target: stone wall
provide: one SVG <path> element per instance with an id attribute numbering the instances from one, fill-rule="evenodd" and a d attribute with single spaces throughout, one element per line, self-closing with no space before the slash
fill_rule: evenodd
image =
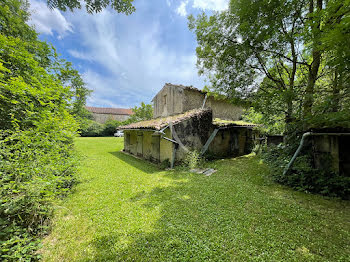
<path id="1" fill-rule="evenodd" d="M 218 118 L 228 120 L 239 120 L 243 113 L 243 108 L 232 104 L 227 101 L 222 99 L 220 100 L 213 97 L 208 97 L 205 104 L 205 108 L 210 108 L 213 112 L 213 118 Z M 205 94 L 191 89 L 186 89 L 184 96 L 184 110 L 187 111 L 196 108 L 202 108 L 205 97 Z"/>
<path id="2" fill-rule="evenodd" d="M 167 160 L 171 161 L 172 155 L 172 143 L 166 140 L 160 138 L 160 136 L 153 131 L 131 130 L 124 130 L 124 151 L 136 156 L 141 157 L 147 160 L 158 163 Z M 169 129 L 165 131 L 167 137 L 171 136 Z"/>
<path id="3" fill-rule="evenodd" d="M 155 96 L 153 100 L 154 106 L 154 112 L 153 116 L 154 118 L 161 117 L 178 114 L 185 112 L 183 109 L 183 96 L 184 92 L 183 88 L 175 86 L 165 85 L 161 91 Z"/>
<path id="4" fill-rule="evenodd" d="M 218 157 L 239 156 L 251 153 L 253 147 L 254 141 L 254 135 L 255 137 L 254 131 L 248 128 L 242 127 L 234 127 L 226 129 L 220 130 L 219 131 L 210 145 L 208 150 L 208 154 L 213 157 L 217 158 Z"/>
<path id="5" fill-rule="evenodd" d="M 175 131 L 181 141 L 187 149 L 200 151 L 203 147 L 208 139 L 210 135 L 210 131 L 212 127 L 212 111 L 207 111 L 206 113 L 201 115 L 179 123 L 174 126 Z M 184 159 L 187 153 L 183 148 L 179 147 L 176 153 L 176 160 L 179 161 Z"/>
<path id="6" fill-rule="evenodd" d="M 316 168 L 323 170 L 332 170 L 339 173 L 339 136 L 330 136 L 326 135 L 324 136 L 316 136 L 312 137 L 314 156 L 314 163 Z"/>
<path id="7" fill-rule="evenodd" d="M 226 120 L 240 120 L 243 113 L 243 108 L 232 104 L 224 100 L 216 100 L 212 97 L 209 97 L 206 102 L 205 107 L 207 108 L 211 108 L 213 111 L 213 118 L 218 118 Z"/>
<path id="8" fill-rule="evenodd" d="M 99 123 L 104 124 L 107 120 L 111 120 L 124 121 L 126 120 L 131 116 L 127 115 L 123 115 L 107 114 L 103 114 L 91 113 L 93 117 L 94 120 Z"/>
<path id="9" fill-rule="evenodd" d="M 160 92 L 155 96 L 153 100 L 154 106 L 154 118 L 167 116 L 174 115 L 186 112 L 195 109 L 202 108 L 203 103 L 205 98 L 205 93 L 200 91 L 193 88 L 187 88 L 182 86 L 170 85 L 166 84 Z M 205 108 L 209 108 L 212 109 L 214 118 L 219 118 L 229 120 L 239 120 L 243 113 L 243 108 L 239 106 L 234 105 L 225 100 L 214 99 L 214 97 L 208 97 L 207 102 L 206 100 Z"/>

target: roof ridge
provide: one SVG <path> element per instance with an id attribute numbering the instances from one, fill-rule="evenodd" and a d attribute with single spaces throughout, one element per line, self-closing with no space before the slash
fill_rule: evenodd
<path id="1" fill-rule="evenodd" d="M 133 110 L 130 108 L 121 108 L 105 107 L 101 107 L 85 106 L 86 109 L 90 112 L 100 114 L 112 114 L 127 115 L 131 115 L 133 114 Z"/>

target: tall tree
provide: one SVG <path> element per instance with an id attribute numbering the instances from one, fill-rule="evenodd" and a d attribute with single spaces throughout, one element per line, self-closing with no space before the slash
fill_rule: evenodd
<path id="1" fill-rule="evenodd" d="M 132 109 L 134 114 L 132 115 L 131 116 L 126 122 L 135 122 L 152 119 L 153 115 L 153 108 L 151 104 L 146 104 L 143 102 L 142 101 L 139 107 L 136 106 Z"/>
<path id="2" fill-rule="evenodd" d="M 226 94 L 231 97 L 238 96 L 246 99 L 254 96 L 253 102 L 264 105 L 266 113 L 274 111 L 278 114 L 283 113 L 287 124 L 298 118 L 305 119 L 313 113 L 314 99 L 315 93 L 320 94 L 319 90 L 315 90 L 316 83 L 329 72 L 324 59 L 329 51 L 323 44 L 326 28 L 329 36 L 334 30 L 327 21 L 336 19 L 339 26 L 349 35 L 344 27 L 349 28 L 348 17 L 349 1 L 344 2 L 339 0 L 330 1 L 316 0 L 278 0 L 274 1 L 262 0 L 251 1 L 241 0 L 231 0 L 229 10 L 215 14 L 209 17 L 203 13 L 196 18 L 192 16 L 189 19 L 189 27 L 196 33 L 198 45 L 197 50 L 197 63 L 200 74 L 207 74 L 211 81 L 213 89 Z M 335 10 L 340 9 L 342 14 L 336 14 Z"/>

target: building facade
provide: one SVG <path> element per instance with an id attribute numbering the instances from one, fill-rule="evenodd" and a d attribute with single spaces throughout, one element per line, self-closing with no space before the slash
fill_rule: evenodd
<path id="1" fill-rule="evenodd" d="M 132 109 L 118 108 L 114 108 L 94 107 L 88 107 L 87 105 L 86 109 L 91 113 L 94 120 L 95 121 L 99 123 L 103 124 L 108 120 L 113 120 L 122 121 L 120 122 L 127 120 L 133 113 Z"/>
<path id="2" fill-rule="evenodd" d="M 213 118 L 218 118 L 226 120 L 239 120 L 243 113 L 243 108 L 239 106 L 232 104 L 228 100 L 224 99 L 218 99 L 211 96 L 206 98 L 207 93 L 190 86 L 175 85 L 167 83 L 158 93 L 153 99 L 154 109 L 154 118 L 167 116 L 179 114 L 195 109 L 202 108 L 204 103 L 204 107 L 212 109 L 213 114 Z"/>

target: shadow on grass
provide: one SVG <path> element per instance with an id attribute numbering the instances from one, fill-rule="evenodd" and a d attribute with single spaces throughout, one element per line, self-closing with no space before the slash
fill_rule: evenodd
<path id="1" fill-rule="evenodd" d="M 92 243 L 96 251 L 96 261 L 270 261 L 338 261 L 348 257 L 349 223 L 344 223 L 349 216 L 350 204 L 345 202 L 337 202 L 329 209 L 329 202 L 317 196 L 305 195 L 272 185 L 261 185 L 257 182 L 262 179 L 247 179 L 247 175 L 260 177 L 266 170 L 263 165 L 259 165 L 257 158 L 242 158 L 232 161 L 217 161 L 218 172 L 209 177 L 181 172 L 173 171 L 165 176 L 175 182 L 166 187 L 156 187 L 150 192 L 141 192 L 130 200 L 134 204 L 139 202 L 145 213 L 150 210 L 160 210 L 160 215 L 151 232 L 145 232 L 141 229 L 121 229 L 119 233 L 107 234 L 95 239 Z M 144 162 L 118 152 L 112 152 L 115 156 L 141 169 L 159 171 L 154 166 L 147 166 Z M 304 198 L 312 198 L 316 203 L 304 202 Z M 139 221 L 142 225 L 142 217 L 137 217 Z M 180 182 L 178 178 L 186 178 Z"/>
<path id="2" fill-rule="evenodd" d="M 145 160 L 139 159 L 132 156 L 124 153 L 120 151 L 115 151 L 117 152 L 108 152 L 112 155 L 116 157 L 122 161 L 142 171 L 142 172 L 149 173 L 149 174 L 159 172 L 161 171 L 159 167 L 158 167 L 154 164 L 150 163 Z"/>

